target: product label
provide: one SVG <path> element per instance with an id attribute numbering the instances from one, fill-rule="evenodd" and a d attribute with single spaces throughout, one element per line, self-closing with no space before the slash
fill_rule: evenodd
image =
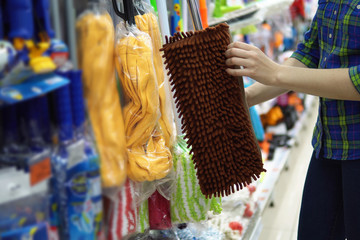
<path id="1" fill-rule="evenodd" d="M 75 196 L 84 197 L 85 197 L 88 190 L 87 180 L 85 171 L 84 173 L 77 174 L 71 179 L 69 184 L 70 190 Z"/>
<path id="2" fill-rule="evenodd" d="M 30 166 L 30 182 L 31 186 L 33 186 L 47 179 L 51 176 L 51 162 L 49 157 L 41 161 L 34 164 Z"/>
<path id="3" fill-rule="evenodd" d="M 68 202 L 67 204 L 68 208 L 68 212 L 69 230 L 70 240 L 95 239 L 94 224 L 94 210 L 92 206 L 92 202 L 89 194 L 90 188 L 87 173 L 88 164 L 86 161 L 76 165 L 68 170 L 68 177 L 67 186 Z"/>

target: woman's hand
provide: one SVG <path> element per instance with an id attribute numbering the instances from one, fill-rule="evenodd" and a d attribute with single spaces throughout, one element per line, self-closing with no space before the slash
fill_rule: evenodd
<path id="1" fill-rule="evenodd" d="M 225 54 L 227 58 L 226 63 L 229 67 L 226 71 L 233 76 L 247 76 L 261 83 L 266 85 L 275 86 L 277 82 L 278 73 L 281 67 L 281 66 L 273 61 L 269 58 L 258 48 L 254 46 L 245 43 L 239 42 L 234 42 L 228 46 L 228 49 Z"/>

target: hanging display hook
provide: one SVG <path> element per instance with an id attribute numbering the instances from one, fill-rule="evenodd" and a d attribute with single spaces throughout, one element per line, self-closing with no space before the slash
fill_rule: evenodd
<path id="1" fill-rule="evenodd" d="M 116 14 L 117 15 L 126 21 L 131 25 L 135 24 L 134 11 L 134 7 L 132 1 L 133 0 L 123 0 L 124 9 L 124 13 L 121 12 L 118 8 L 117 2 L 116 0 L 112 0 L 112 3 L 114 11 Z"/>

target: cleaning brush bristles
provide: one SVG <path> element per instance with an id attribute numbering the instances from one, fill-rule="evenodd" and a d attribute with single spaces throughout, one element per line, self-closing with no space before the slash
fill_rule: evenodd
<path id="1" fill-rule="evenodd" d="M 225 53 L 230 42 L 229 28 L 226 23 L 200 31 L 175 34 L 161 49 L 164 53 L 166 67 L 169 71 L 171 84 L 175 99 L 175 103 L 179 110 L 179 115 L 182 119 L 182 128 L 185 134 L 189 148 L 193 154 L 193 159 L 202 193 L 207 197 L 228 195 L 242 188 L 258 178 L 264 169 L 261 154 L 252 128 L 248 110 L 245 100 L 243 83 L 236 78 L 226 74 Z"/>

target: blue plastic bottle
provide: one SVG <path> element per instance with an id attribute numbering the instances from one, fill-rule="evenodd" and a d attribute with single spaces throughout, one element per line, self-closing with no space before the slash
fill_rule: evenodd
<path id="1" fill-rule="evenodd" d="M 99 157 L 95 149 L 93 142 L 87 137 L 86 128 L 85 107 L 83 94 L 82 77 L 82 72 L 77 70 L 72 70 L 69 74 L 71 82 L 70 86 L 71 92 L 71 97 L 73 109 L 73 115 L 75 130 L 76 138 L 80 140 L 82 138 L 85 142 L 85 146 L 84 150 L 89 162 L 89 166 L 87 174 L 90 189 L 89 194 L 90 199 L 91 197 L 92 206 L 94 215 L 93 224 L 95 231 L 95 235 L 98 236 L 101 234 L 102 224 L 102 200 L 101 181 L 100 174 Z"/>
<path id="2" fill-rule="evenodd" d="M 71 103 L 70 90 L 70 86 L 65 86 L 55 91 L 53 97 L 57 123 L 59 134 L 58 132 L 60 146 L 55 157 L 53 158 L 55 175 L 55 179 L 58 194 L 57 198 L 60 222 L 60 239 L 80 240 L 87 239 L 94 239 L 93 216 L 91 205 L 91 200 L 89 197 L 89 186 L 87 178 L 87 174 L 89 166 L 87 159 L 83 151 L 83 144 L 78 141 L 74 141 L 72 107 Z"/>

